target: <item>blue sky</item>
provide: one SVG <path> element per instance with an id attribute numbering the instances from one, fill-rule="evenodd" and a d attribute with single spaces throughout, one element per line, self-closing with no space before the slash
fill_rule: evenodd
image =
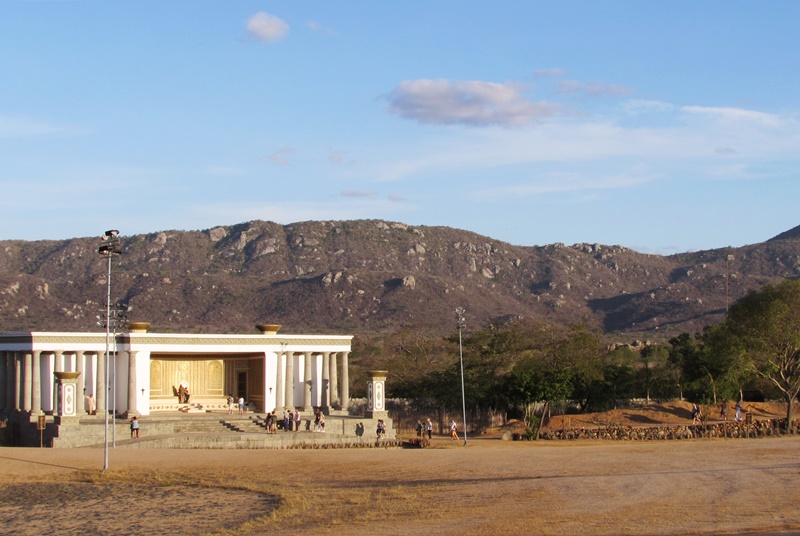
<path id="1" fill-rule="evenodd" d="M 258 219 L 287 223 L 310 220 L 377 219 L 462 228 L 518 245 L 589 242 L 620 244 L 643 252 L 663 254 L 760 242 L 800 224 L 800 1 L 516 2 L 235 1 L 106 2 L 86 1 L 1 1 L 0 10 L 0 239 L 32 240 L 95 236 L 112 227 L 127 235 L 160 231 L 203 229 Z"/>

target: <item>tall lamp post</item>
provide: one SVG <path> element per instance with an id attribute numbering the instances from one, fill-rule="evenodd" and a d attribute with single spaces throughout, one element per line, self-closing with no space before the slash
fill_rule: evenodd
<path id="1" fill-rule="evenodd" d="M 112 331 L 113 351 L 114 358 L 111 377 L 111 391 L 112 409 L 111 413 L 112 417 L 112 447 L 116 448 L 116 415 L 117 411 L 116 404 L 116 380 L 117 376 L 116 372 L 117 352 L 117 331 L 127 327 L 127 313 L 133 309 L 130 306 L 117 303 L 111 311 L 111 315 L 110 322 Z"/>
<path id="2" fill-rule="evenodd" d="M 464 376 L 463 353 L 462 335 L 462 331 L 465 327 L 465 308 L 459 307 L 455 309 L 459 338 L 459 352 L 460 356 L 461 378 L 462 402 L 463 419 L 464 429 L 464 445 L 467 446 L 466 417 L 465 397 Z"/>
<path id="3" fill-rule="evenodd" d="M 104 419 L 104 461 L 103 472 L 108 471 L 108 434 L 109 424 L 108 411 L 109 361 L 111 317 L 111 287 L 112 257 L 121 253 L 121 243 L 118 230 L 107 230 L 101 238 L 100 246 L 98 248 L 98 253 L 102 256 L 107 258 L 107 280 L 106 313 L 105 326 L 106 330 L 105 353 L 105 406 L 103 409 L 105 415 Z"/>

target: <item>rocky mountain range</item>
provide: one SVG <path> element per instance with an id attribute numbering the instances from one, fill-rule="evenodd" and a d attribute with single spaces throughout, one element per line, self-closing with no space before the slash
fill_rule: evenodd
<path id="1" fill-rule="evenodd" d="M 445 331 L 455 329 L 454 308 L 466 308 L 468 327 L 479 328 L 492 321 L 532 317 L 560 323 L 582 322 L 622 338 L 664 339 L 685 331 L 694 332 L 722 319 L 727 306 L 749 291 L 800 274 L 800 226 L 759 244 L 664 256 L 644 254 L 623 247 L 595 244 L 516 246 L 467 231 L 444 227 L 415 226 L 376 220 L 312 221 L 286 225 L 256 221 L 198 231 L 170 231 L 122 237 L 122 253 L 112 259 L 112 301 L 132 306 L 131 320 L 148 321 L 156 332 L 253 332 L 256 323 L 278 323 L 288 332 L 377 334 L 412 325 L 430 325 Z M 106 305 L 107 261 L 98 255 L 99 237 L 53 241 L 0 240 L 0 331 L 103 331 L 96 323 Z"/>

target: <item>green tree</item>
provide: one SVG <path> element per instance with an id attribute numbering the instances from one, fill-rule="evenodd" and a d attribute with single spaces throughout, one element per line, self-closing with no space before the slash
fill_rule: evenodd
<path id="1" fill-rule="evenodd" d="M 749 359 L 748 364 L 757 375 L 769 381 L 781 391 L 787 404 L 787 430 L 791 429 L 794 400 L 800 391 L 800 280 L 791 280 L 774 286 L 768 285 L 758 292 L 751 292 L 732 306 L 723 327 L 733 340 L 730 345 L 735 345 Z"/>
<path id="2" fill-rule="evenodd" d="M 741 361 L 736 352 L 732 351 L 727 334 L 720 326 L 707 326 L 702 333 L 694 336 L 684 333 L 670 341 L 672 346 L 669 355 L 669 360 L 681 368 L 683 382 L 687 383 L 696 389 L 691 396 L 707 399 L 716 404 L 720 387 L 724 387 L 729 380 L 742 368 Z"/>

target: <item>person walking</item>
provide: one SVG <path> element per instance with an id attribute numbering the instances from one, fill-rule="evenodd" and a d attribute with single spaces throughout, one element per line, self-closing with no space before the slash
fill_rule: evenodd
<path id="1" fill-rule="evenodd" d="M 430 418 L 428 418 L 425 424 L 425 428 L 427 433 L 428 439 L 431 440 L 432 438 L 432 422 Z"/>
<path id="2" fill-rule="evenodd" d="M 238 399 L 238 414 L 243 416 L 244 412 L 244 398 L 240 396 Z"/>
<path id="3" fill-rule="evenodd" d="M 234 397 L 230 393 L 227 398 L 228 414 L 231 415 L 233 411 L 234 401 Z"/>
<path id="4" fill-rule="evenodd" d="M 294 416 L 295 427 L 295 431 L 300 431 L 301 421 L 301 417 L 299 409 L 296 408 Z"/>
<path id="5" fill-rule="evenodd" d="M 450 430 L 451 440 L 457 440 L 458 438 L 457 428 L 457 424 L 455 420 L 451 420 L 450 426 L 449 428 Z"/>

